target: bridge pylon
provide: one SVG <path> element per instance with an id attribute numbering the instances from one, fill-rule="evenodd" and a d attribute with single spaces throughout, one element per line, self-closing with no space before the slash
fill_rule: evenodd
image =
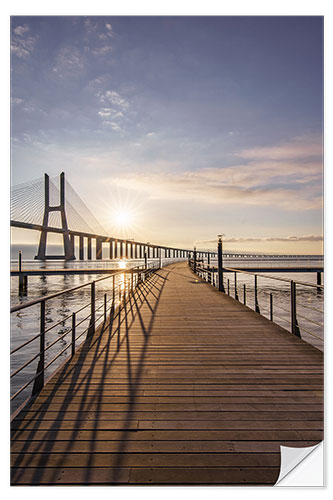
<path id="1" fill-rule="evenodd" d="M 41 232 L 38 250 L 38 253 L 35 257 L 36 260 L 52 260 L 56 259 L 61 260 L 75 260 L 73 240 L 73 242 L 70 240 L 68 227 L 65 208 L 65 175 L 63 171 L 60 175 L 60 204 L 56 206 L 50 206 L 49 177 L 45 172 L 44 177 L 44 205 L 43 228 Z M 64 255 L 46 255 L 46 249 L 48 228 L 49 214 L 53 211 L 58 211 L 61 215 L 61 228 L 63 231 L 63 237 Z"/>

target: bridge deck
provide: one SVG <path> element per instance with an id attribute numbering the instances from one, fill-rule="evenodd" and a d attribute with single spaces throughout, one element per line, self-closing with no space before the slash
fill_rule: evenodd
<path id="1" fill-rule="evenodd" d="M 299 447 L 311 446 L 322 440 L 322 353 L 311 346 L 195 277 L 183 262 L 163 269 L 146 281 L 109 325 L 104 325 L 102 334 L 91 339 L 48 383 L 34 402 L 13 420 L 12 455 L 12 484 L 242 484 L 267 485 L 276 483 L 280 466 L 280 445 Z"/>

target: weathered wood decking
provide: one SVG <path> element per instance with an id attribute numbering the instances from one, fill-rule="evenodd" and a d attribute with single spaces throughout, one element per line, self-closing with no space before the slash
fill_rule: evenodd
<path id="1" fill-rule="evenodd" d="M 12 422 L 12 484 L 182 484 L 267 485 L 276 483 L 280 466 L 280 445 L 296 447 L 312 446 L 322 440 L 322 353 L 311 346 L 195 277 L 185 264 L 175 264 L 160 271 L 144 283 L 100 336 L 96 334 L 44 388 L 36 400 Z"/>

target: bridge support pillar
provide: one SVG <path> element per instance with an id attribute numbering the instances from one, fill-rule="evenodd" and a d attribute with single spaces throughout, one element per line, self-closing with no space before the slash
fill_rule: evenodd
<path id="1" fill-rule="evenodd" d="M 74 234 L 70 234 L 70 251 L 71 253 L 74 257 L 75 260 L 75 236 Z"/>
<path id="2" fill-rule="evenodd" d="M 102 260 L 102 239 L 100 238 L 96 238 L 96 259 L 100 260 L 101 258 Z"/>
<path id="3" fill-rule="evenodd" d="M 88 237 L 87 244 L 87 256 L 88 260 L 91 260 L 92 258 L 92 242 L 90 237 Z"/>
<path id="4" fill-rule="evenodd" d="M 49 176 L 44 173 L 44 211 L 43 224 L 39 244 L 38 252 L 34 259 L 38 260 L 59 259 L 70 260 L 74 260 L 75 256 L 70 241 L 65 208 L 65 174 L 62 172 L 60 176 L 60 204 L 57 206 L 50 206 L 49 185 Z M 47 228 L 48 227 L 49 215 L 53 211 L 58 211 L 61 215 L 61 228 L 63 231 L 63 238 L 64 254 L 63 256 L 55 255 L 46 255 L 47 233 L 48 233 Z"/>
<path id="5" fill-rule="evenodd" d="M 84 260 L 84 238 L 85 237 L 81 236 L 79 238 L 79 258 L 80 260 Z"/>

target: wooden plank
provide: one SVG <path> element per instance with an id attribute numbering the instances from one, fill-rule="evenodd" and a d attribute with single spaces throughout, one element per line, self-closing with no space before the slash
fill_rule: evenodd
<path id="1" fill-rule="evenodd" d="M 142 441 L 171 440 L 191 441 L 206 440 L 206 441 L 219 440 L 269 441 L 276 440 L 316 440 L 320 441 L 323 437 L 323 432 L 319 430 L 288 430 L 280 429 L 276 430 L 272 429 L 268 430 L 258 429 L 252 430 L 247 428 L 242 430 L 238 429 L 228 430 L 185 430 L 181 429 L 163 430 L 155 430 L 151 431 L 145 430 L 138 432 L 119 430 L 92 429 L 80 428 L 80 432 L 75 437 L 76 440 L 111 440 L 115 441 L 124 440 Z M 66 441 L 71 441 L 73 437 L 73 430 L 63 430 L 55 429 L 52 425 L 52 429 L 34 431 L 33 439 L 29 441 L 53 441 L 57 440 Z M 31 431 L 24 431 L 17 437 L 16 442 L 23 442 L 31 437 Z"/>
<path id="2" fill-rule="evenodd" d="M 57 467 L 83 467 L 87 466 L 92 467 L 114 467 L 120 464 L 124 467 L 155 467 L 173 467 L 178 466 L 195 467 L 204 465 L 207 467 L 215 466 L 223 467 L 226 463 L 230 466 L 241 466 L 254 467 L 258 466 L 273 467 L 280 467 L 280 453 L 235 453 L 231 454 L 217 453 L 212 454 L 176 453 L 170 453 L 166 454 L 160 453 L 111 453 L 113 454 L 94 453 L 84 454 L 71 452 L 60 456 L 55 454 L 43 453 L 30 453 L 20 454 L 12 453 L 11 458 L 12 467 L 21 468 L 32 468 L 41 467 L 42 464 L 46 464 L 48 468 Z"/>
<path id="3" fill-rule="evenodd" d="M 69 450 L 72 452 L 89 453 L 112 453 L 116 452 L 129 453 L 135 452 L 146 453 L 166 453 L 170 452 L 197 453 L 233 453 L 234 451 L 259 453 L 260 452 L 279 452 L 280 445 L 292 447 L 305 447 L 317 445 L 319 440 L 299 440 L 255 441 L 208 441 L 204 440 L 200 441 L 167 441 L 163 440 L 159 441 L 103 441 L 95 440 L 87 441 L 73 440 L 69 442 L 60 440 L 54 441 L 44 441 L 42 444 L 38 441 L 30 441 L 27 443 L 16 441 L 12 444 L 11 451 L 14 453 L 24 452 L 35 453 L 59 453 L 66 454 Z"/>
<path id="4" fill-rule="evenodd" d="M 247 468 L 191 468 L 182 468 L 153 468 L 147 469 L 139 468 L 131 469 L 130 483 L 135 484 L 211 484 L 238 485 L 245 484 L 252 485 L 261 485 L 274 484 L 278 478 L 279 472 L 279 468 L 257 467 L 255 469 Z"/>

